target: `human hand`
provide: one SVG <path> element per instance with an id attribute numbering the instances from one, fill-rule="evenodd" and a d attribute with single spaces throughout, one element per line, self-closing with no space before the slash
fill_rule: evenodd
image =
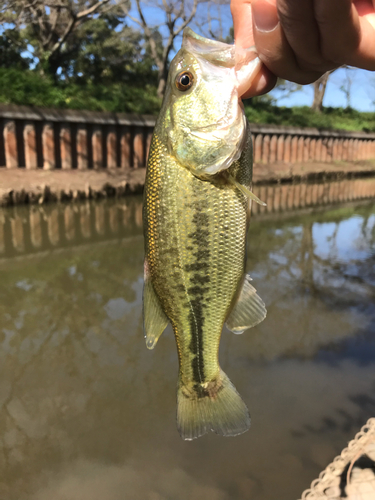
<path id="1" fill-rule="evenodd" d="M 235 43 L 242 47 L 256 46 L 260 58 L 264 65 L 255 79 L 249 83 L 249 87 L 242 97 L 246 98 L 267 92 L 273 88 L 278 77 L 302 84 L 312 83 L 326 72 L 344 65 L 349 65 L 368 70 L 375 71 L 375 0 L 230 0 L 234 26 Z"/>

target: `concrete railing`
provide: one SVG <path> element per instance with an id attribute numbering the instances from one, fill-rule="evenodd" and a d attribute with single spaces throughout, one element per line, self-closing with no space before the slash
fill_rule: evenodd
<path id="1" fill-rule="evenodd" d="M 0 134 L 0 167 L 34 169 L 38 168 L 71 170 L 69 169 L 136 168 L 145 166 L 155 120 L 153 116 L 147 116 L 66 110 L 57 110 L 9 105 L 0 105 L 0 121 L 2 130 Z M 285 127 L 253 124 L 251 128 L 253 133 L 255 162 L 270 163 L 282 162 L 286 163 L 348 161 L 375 159 L 375 133 L 369 134 L 361 132 L 331 131 L 308 128 Z"/>

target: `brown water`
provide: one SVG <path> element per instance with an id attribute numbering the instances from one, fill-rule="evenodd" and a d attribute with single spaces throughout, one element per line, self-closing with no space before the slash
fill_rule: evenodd
<path id="1" fill-rule="evenodd" d="M 374 206 L 346 207 L 305 215 L 254 217 L 249 234 L 248 268 L 269 312 L 265 322 L 239 337 L 224 331 L 221 346 L 221 363 L 250 408 L 253 423 L 249 432 L 235 438 L 224 438 L 211 434 L 192 442 L 182 442 L 175 425 L 177 360 L 173 336 L 168 327 L 154 351 L 147 351 L 142 335 L 141 305 L 143 262 L 143 247 L 140 198 L 91 204 L 3 209 L 0 214 L 0 500 L 249 500 L 296 500 L 321 470 L 334 458 L 375 411 L 375 210 Z"/>

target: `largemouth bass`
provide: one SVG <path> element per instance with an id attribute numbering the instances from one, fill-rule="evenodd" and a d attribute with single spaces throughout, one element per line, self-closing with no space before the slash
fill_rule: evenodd
<path id="1" fill-rule="evenodd" d="M 172 325 L 177 345 L 179 364 L 177 407 L 177 425 L 182 438 L 191 440 L 211 430 L 221 435 L 232 436 L 242 433 L 251 426 L 248 409 L 225 373 L 221 370 L 218 359 L 220 337 L 224 324 L 236 334 L 259 323 L 266 315 L 265 306 L 250 283 L 250 277 L 245 275 L 246 239 L 249 224 L 252 169 L 252 146 L 250 134 L 239 97 L 241 86 L 259 67 L 260 61 L 247 51 L 240 52 L 232 46 L 200 37 L 187 28 L 184 32 L 182 47 L 171 63 L 166 91 L 161 110 L 155 126 L 148 159 L 144 199 L 145 265 L 144 306 L 144 327 L 147 348 L 153 349 L 168 323 Z"/>

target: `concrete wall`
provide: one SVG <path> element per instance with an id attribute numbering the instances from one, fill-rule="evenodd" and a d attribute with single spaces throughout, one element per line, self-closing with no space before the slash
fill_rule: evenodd
<path id="1" fill-rule="evenodd" d="M 131 169 L 145 166 L 155 121 L 155 117 L 144 115 L 134 115 L 80 111 L 47 109 L 8 105 L 0 105 L 0 167 L 12 168 L 23 167 L 27 169 L 88 169 L 114 168 Z M 286 163 L 348 161 L 375 159 L 375 133 L 324 131 L 312 128 L 301 128 L 251 124 L 254 142 L 254 161 L 260 163 L 271 163 L 282 162 Z"/>

